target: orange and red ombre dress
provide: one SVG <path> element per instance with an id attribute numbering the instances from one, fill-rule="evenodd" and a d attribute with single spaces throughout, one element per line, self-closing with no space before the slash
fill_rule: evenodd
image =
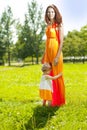
<path id="1" fill-rule="evenodd" d="M 60 73 L 61 72 L 63 72 L 63 58 L 62 51 L 58 62 L 58 65 L 55 66 L 51 63 L 53 63 L 54 59 L 56 56 L 58 52 L 58 49 L 60 44 L 59 39 L 59 35 L 57 31 L 56 30 L 56 24 L 52 24 L 54 25 L 49 25 L 46 30 L 46 34 L 47 38 L 46 42 L 45 53 L 43 62 L 47 62 L 52 64 L 52 70 L 51 75 L 54 76 Z M 53 87 L 52 102 L 52 106 L 60 106 L 64 104 L 65 104 L 65 91 L 64 80 L 63 76 L 62 76 L 54 80 L 53 81 Z"/>

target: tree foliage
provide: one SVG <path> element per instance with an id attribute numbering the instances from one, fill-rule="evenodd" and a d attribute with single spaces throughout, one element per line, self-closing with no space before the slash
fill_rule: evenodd
<path id="1" fill-rule="evenodd" d="M 64 45 L 63 50 L 64 56 L 86 56 L 87 54 L 87 25 L 86 25 L 82 27 L 80 31 L 74 30 L 72 32 L 68 32 L 67 36 L 64 38 Z"/>
<path id="2" fill-rule="evenodd" d="M 4 63 L 3 62 L 3 57 L 5 53 L 6 47 L 5 49 L 5 44 L 3 42 L 3 37 L 4 39 L 3 32 L 1 24 L 1 20 L 0 22 L 0 64 Z"/>
<path id="3" fill-rule="evenodd" d="M 10 66 L 10 60 L 11 46 L 13 42 L 12 41 L 12 36 L 13 30 L 12 32 L 13 27 L 13 23 L 15 22 L 13 19 L 13 15 L 11 9 L 11 8 L 9 5 L 6 10 L 3 12 L 0 20 L 0 25 L 1 23 L 0 28 L 1 33 L 0 36 L 0 40 L 2 37 L 2 43 L 1 41 L 2 45 L 1 44 L 2 49 L 3 49 L 4 46 L 4 49 L 2 54 L 4 55 L 7 51 L 7 53 L 8 57 L 7 55 L 8 59 L 8 63 Z"/>
<path id="4" fill-rule="evenodd" d="M 22 24 L 18 21 L 13 19 L 13 14 L 10 6 L 7 6 L 7 9 L 5 9 L 0 18 L 0 62 L 4 60 L 5 59 L 7 59 L 9 66 L 10 64 L 11 57 L 16 59 L 20 58 L 24 60 L 27 57 L 31 57 L 32 59 L 32 64 L 34 61 L 34 57 L 36 58 L 36 62 L 38 65 L 39 59 L 39 58 L 42 54 L 45 46 L 43 38 L 45 33 L 45 22 L 43 16 L 43 10 L 42 6 L 39 6 L 35 0 L 32 0 L 30 4 L 29 2 L 27 5 L 27 10 L 24 19 L 24 23 Z M 83 57 L 85 58 L 87 55 L 87 25 L 84 25 L 78 32 L 77 30 L 69 31 L 67 35 L 64 38 L 63 51 L 64 57 L 71 56 L 69 57 L 74 57 L 78 56 Z M 13 44 L 13 37 L 14 29 L 16 30 L 17 34 L 17 39 L 16 44 Z M 16 27 L 14 27 L 14 23 L 16 23 Z"/>
<path id="5" fill-rule="evenodd" d="M 18 56 L 23 59 L 27 57 L 27 56 L 31 56 L 32 58 L 32 63 L 33 61 L 33 57 L 36 57 L 36 63 L 38 63 L 38 59 L 40 55 L 41 51 L 40 50 L 40 46 L 41 46 L 44 33 L 44 31 L 45 26 L 42 16 L 43 10 L 42 6 L 39 7 L 36 1 L 33 0 L 30 5 L 28 2 L 28 9 L 26 14 L 25 15 L 25 19 L 24 24 L 21 28 L 20 34 L 18 36 L 18 40 L 16 46 L 18 49 Z"/>

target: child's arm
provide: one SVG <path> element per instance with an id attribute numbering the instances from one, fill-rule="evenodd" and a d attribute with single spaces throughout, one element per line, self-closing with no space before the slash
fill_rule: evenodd
<path id="1" fill-rule="evenodd" d="M 50 79 L 53 80 L 58 78 L 63 75 L 62 74 L 62 73 L 57 74 L 59 75 L 54 76 L 46 75 L 46 77 L 45 75 L 46 79 Z"/>

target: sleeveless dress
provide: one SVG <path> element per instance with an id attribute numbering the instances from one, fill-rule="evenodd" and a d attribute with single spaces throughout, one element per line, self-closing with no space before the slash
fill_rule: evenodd
<path id="1" fill-rule="evenodd" d="M 43 75 L 41 79 L 40 86 L 40 97 L 45 100 L 52 100 L 52 80 L 46 79 L 45 75 Z"/>
<path id="2" fill-rule="evenodd" d="M 52 64 L 52 70 L 51 74 L 50 75 L 54 76 L 60 73 L 61 72 L 63 72 L 63 57 L 62 52 L 61 52 L 59 60 L 57 65 L 55 66 L 51 63 L 53 63 L 54 59 L 56 56 L 58 52 L 58 50 L 60 43 L 59 38 L 59 34 L 56 30 L 56 24 L 52 24 L 54 25 L 49 25 L 46 30 L 46 35 L 47 37 L 46 42 L 45 53 L 44 57 L 43 62 L 47 62 Z M 54 80 L 53 81 L 53 87 L 52 102 L 52 106 L 60 106 L 64 104 L 65 104 L 65 92 L 64 79 L 62 75 L 61 77 Z"/>

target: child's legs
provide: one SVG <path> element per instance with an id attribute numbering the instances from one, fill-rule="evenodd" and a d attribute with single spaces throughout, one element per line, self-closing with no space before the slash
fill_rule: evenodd
<path id="1" fill-rule="evenodd" d="M 51 106 L 52 102 L 51 100 L 48 100 L 48 106 Z"/>
<path id="2" fill-rule="evenodd" d="M 43 100 L 43 106 L 47 105 L 46 104 L 46 100 Z"/>

